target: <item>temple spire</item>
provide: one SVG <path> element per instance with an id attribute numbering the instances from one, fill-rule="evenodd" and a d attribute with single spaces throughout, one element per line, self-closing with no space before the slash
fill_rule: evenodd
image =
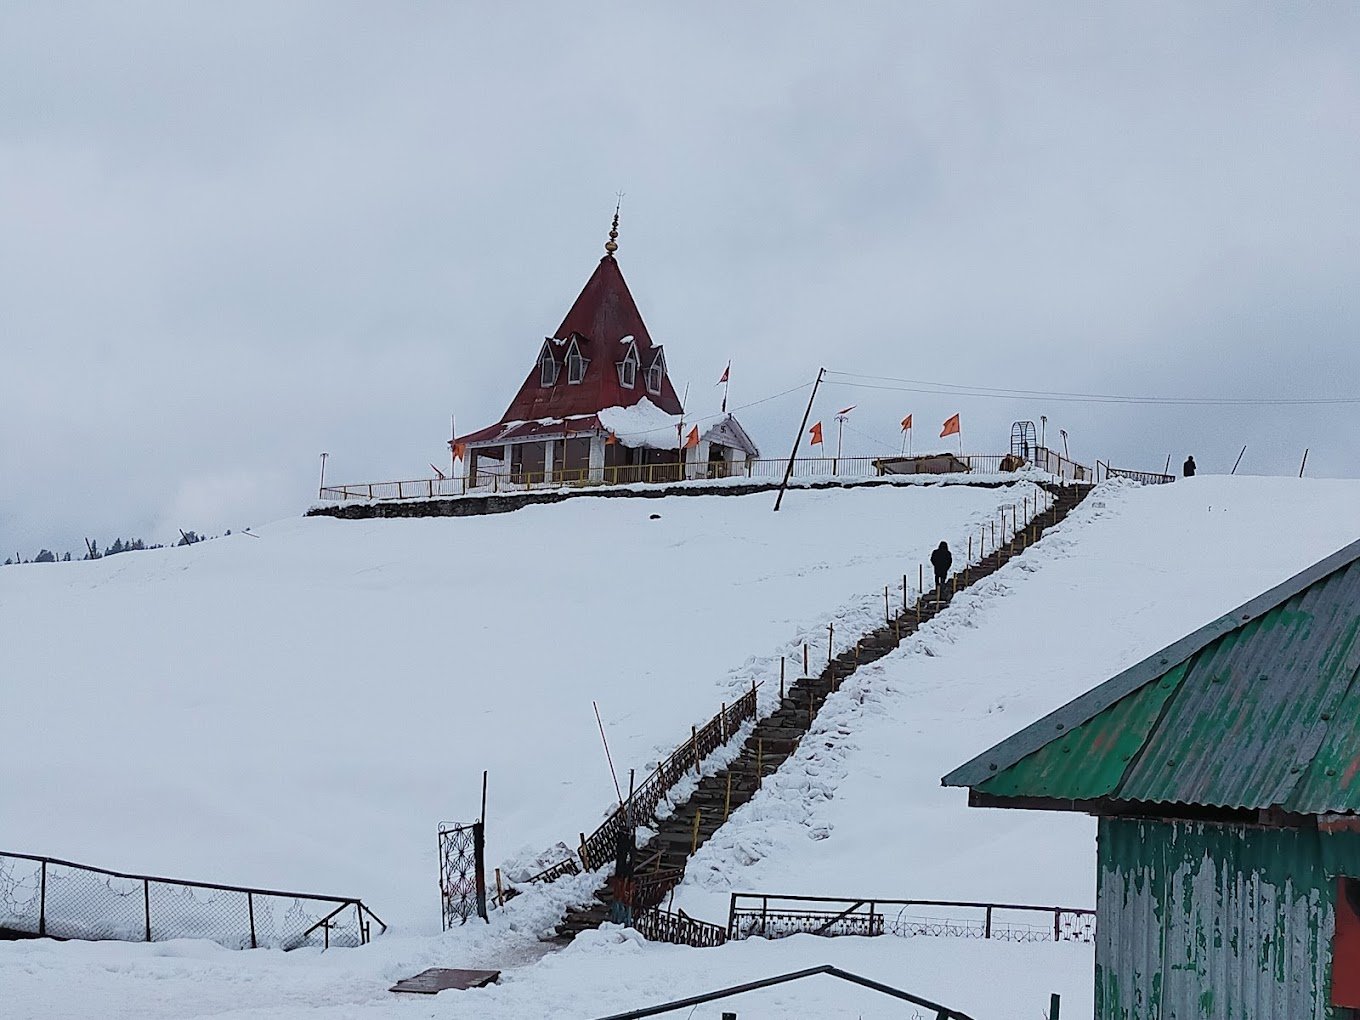
<path id="1" fill-rule="evenodd" d="M 605 245 L 606 257 L 612 257 L 618 249 L 617 239 L 618 235 L 619 216 L 622 194 L 620 194 L 618 200 L 609 235 L 609 239 Z"/>

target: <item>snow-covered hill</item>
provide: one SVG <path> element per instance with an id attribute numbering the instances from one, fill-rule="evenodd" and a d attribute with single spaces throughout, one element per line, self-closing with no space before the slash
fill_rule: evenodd
<path id="1" fill-rule="evenodd" d="M 882 588 L 911 573 L 942 537 L 959 546 L 977 522 L 1037 491 L 1028 482 L 1002 489 L 960 486 L 794 492 L 777 515 L 770 496 L 574 500 L 488 517 L 361 521 L 303 518 L 192 547 L 127 554 L 93 562 L 13 567 L 0 571 L 0 622 L 8 759 L 19 768 L 0 795 L 0 848 L 56 856 L 120 870 L 362 897 L 398 931 L 437 931 L 435 829 L 439 820 L 476 817 L 483 769 L 489 770 L 488 859 L 495 864 L 592 830 L 615 797 L 592 706 L 597 701 L 623 784 L 634 767 L 639 777 L 754 679 L 777 680 L 777 657 L 805 638 L 824 650 L 829 618 L 853 634 L 882 616 Z"/>
<path id="2" fill-rule="evenodd" d="M 1042 544 L 961 599 L 895 653 L 864 670 L 822 709 L 825 740 L 807 741 L 777 781 L 735 814 L 729 826 L 700 852 L 675 902 L 695 915 L 721 921 L 729 890 L 1093 904 L 1094 826 L 1087 818 L 967 808 L 965 795 L 939 787 L 939 776 L 1039 715 L 1360 536 L 1360 482 L 1204 477 L 1158 488 L 1104 485 Z M 232 953 L 208 945 L 0 945 L 0 984 L 21 1017 L 594 1017 L 827 961 L 983 1017 L 1038 1017 L 1051 991 L 1063 994 L 1064 1015 L 1090 1015 L 1091 948 L 1078 945 L 799 938 L 738 943 L 714 951 L 642 944 L 608 929 L 536 962 L 546 891 L 518 898 L 489 925 L 429 937 L 386 937 L 364 950 Z M 601 754 L 594 753 L 588 699 L 600 696 L 616 754 L 633 762 L 681 735 L 728 686 L 770 673 L 769 656 L 834 613 L 880 611 L 882 584 L 900 576 L 899 559 L 883 559 L 885 543 L 915 560 L 1011 493 L 799 493 L 790 518 L 769 514 L 767 499 L 684 499 L 605 508 L 631 552 L 687 573 L 667 585 L 602 581 L 560 607 L 577 627 L 589 617 L 572 605 L 669 625 L 668 635 L 706 627 L 671 654 L 644 660 L 654 685 L 602 687 L 615 674 L 631 676 L 640 644 L 613 651 L 584 641 L 571 626 L 571 665 L 537 658 L 476 687 L 478 705 L 539 688 L 559 715 L 504 716 L 476 732 L 481 759 L 504 755 L 491 766 L 493 835 L 498 824 L 526 831 L 538 823 L 531 803 L 552 820 L 544 839 L 568 834 L 582 810 L 596 817 L 611 798 Z M 244 661 L 271 661 L 295 629 L 338 613 L 322 668 L 287 688 L 288 670 L 240 690 L 246 705 L 280 687 L 274 711 L 319 697 L 326 670 L 353 711 L 367 711 L 366 773 L 336 753 L 291 769 L 269 755 L 272 773 L 244 767 L 246 791 L 268 788 L 271 774 L 308 826 L 338 800 L 391 832 L 376 850 L 413 873 L 418 889 L 391 884 L 394 901 L 432 912 L 433 815 L 473 804 L 475 776 L 451 792 L 454 767 L 431 782 L 415 767 L 444 721 L 417 719 L 420 740 L 371 740 L 384 690 L 399 698 L 459 681 L 397 672 L 399 686 L 357 695 L 377 656 L 366 645 L 414 644 L 439 614 L 424 603 L 500 620 L 471 596 L 450 594 L 440 575 L 470 561 L 481 566 L 503 555 L 511 534 L 550 544 L 601 533 L 583 506 L 544 508 L 480 521 L 288 523 L 228 545 L 83 565 L 66 576 L 31 571 L 22 583 L 0 571 L 6 648 L 23 650 L 26 662 L 63 663 L 64 687 L 27 688 L 25 710 L 34 719 L 62 718 L 75 670 L 98 659 L 99 648 L 64 648 L 53 637 L 79 611 L 108 631 L 121 607 L 198 620 L 209 593 L 234 634 L 263 627 L 275 636 L 265 650 L 209 642 L 227 664 L 212 667 L 218 679 Z M 799 986 L 693 1012 L 694 1020 L 736 1007 L 743 1019 L 852 1008 L 856 1016 L 902 1015 L 838 986 Z M 110 691 L 102 713 L 73 712 L 70 733 L 11 726 L 30 753 L 42 743 L 68 780 L 78 767 L 97 771 L 99 729 L 118 726 Z M 396 978 L 429 966 L 506 966 L 503 982 L 482 992 L 445 994 L 416 1004 L 385 991 Z M 77 822 L 39 818 L 44 796 L 63 793 L 22 757 L 26 780 L 21 796 L 0 794 L 0 832 L 42 831 L 46 840 L 82 838 Z M 110 828 L 137 802 L 118 792 L 120 781 L 197 784 L 215 775 L 190 755 L 99 778 L 109 803 L 88 809 Z M 145 798 L 114 864 L 139 864 L 131 855 L 150 834 L 172 833 L 177 803 Z M 183 724 L 195 697 L 167 684 L 177 674 L 158 665 L 160 687 L 176 712 L 156 725 Z M 648 699 L 666 698 L 676 717 L 660 733 L 646 729 Z M 382 884 L 379 874 L 356 866 L 348 845 L 334 855 L 356 879 Z M 520 787 L 513 756 L 548 762 L 546 781 L 534 770 Z M 525 657 L 524 630 L 485 623 Z M 472 552 L 456 537 L 469 522 L 487 526 Z M 271 739 L 305 718 L 301 707 L 268 728 Z M 230 796 L 237 818 L 252 801 L 232 793 L 233 783 L 220 781 L 219 796 Z M 528 598 L 529 581 L 501 583 L 506 600 Z M 112 647 L 121 674 L 139 660 L 132 649 Z M 186 837 L 169 838 L 166 847 L 186 855 L 198 845 Z M 502 748 L 520 727 L 539 743 Z M 407 585 L 401 611 L 376 609 Z M 26 624 L 11 623 L 22 587 Z M 566 559 L 545 574 L 561 586 Z M 184 813 L 197 826 L 211 810 Z"/>

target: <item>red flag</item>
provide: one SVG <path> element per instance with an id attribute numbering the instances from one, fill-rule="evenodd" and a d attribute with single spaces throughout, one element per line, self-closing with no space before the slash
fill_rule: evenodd
<path id="1" fill-rule="evenodd" d="M 463 458 L 466 450 L 466 444 L 461 442 L 455 442 L 451 444 L 452 446 L 452 455 L 455 460 L 459 460 Z"/>
<path id="2" fill-rule="evenodd" d="M 847 414 L 851 411 L 854 410 L 857 405 L 851 405 L 837 412 L 837 416 L 842 416 Z"/>
<path id="3" fill-rule="evenodd" d="M 912 429 L 912 415 L 908 414 L 901 422 L 901 429 L 905 431 Z"/>
<path id="4" fill-rule="evenodd" d="M 618 439 L 616 435 L 612 433 L 608 433 L 605 439 L 605 445 L 614 445 L 618 443 Z"/>
<path id="5" fill-rule="evenodd" d="M 960 433 L 961 429 L 960 424 L 960 415 L 957 413 L 944 422 L 943 429 L 940 435 L 941 438 Z"/>
<path id="6" fill-rule="evenodd" d="M 723 384 L 729 382 L 730 372 L 730 361 L 729 361 L 722 375 L 717 384 Z"/>
<path id="7" fill-rule="evenodd" d="M 696 425 L 694 426 L 687 436 L 684 444 L 686 448 L 695 447 L 699 444 L 699 431 Z"/>
<path id="8" fill-rule="evenodd" d="M 810 430 L 811 440 L 809 445 L 821 445 L 823 442 L 822 423 L 819 422 L 814 424 Z"/>

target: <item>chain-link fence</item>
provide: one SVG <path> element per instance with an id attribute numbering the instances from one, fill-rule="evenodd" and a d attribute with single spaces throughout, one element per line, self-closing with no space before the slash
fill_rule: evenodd
<path id="1" fill-rule="evenodd" d="M 358 899 L 276 891 L 125 874 L 55 859 L 22 854 L 0 853 L 0 934 L 4 936 L 91 940 L 160 941 L 182 938 L 204 938 L 232 949 L 355 946 L 367 943 L 373 935 L 386 930 L 386 925 Z"/>

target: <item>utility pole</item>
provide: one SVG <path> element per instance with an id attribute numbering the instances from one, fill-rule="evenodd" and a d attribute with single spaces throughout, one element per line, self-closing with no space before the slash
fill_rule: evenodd
<path id="1" fill-rule="evenodd" d="M 826 370 L 824 368 L 820 368 L 812 389 L 808 404 L 797 434 L 795 440 L 774 507 L 774 511 L 778 512 L 792 472 L 795 458 L 803 432 L 806 428 L 815 397 Z"/>

